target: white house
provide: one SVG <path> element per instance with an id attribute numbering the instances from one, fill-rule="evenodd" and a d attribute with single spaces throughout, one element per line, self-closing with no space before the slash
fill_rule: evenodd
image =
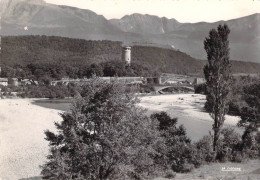
<path id="1" fill-rule="evenodd" d="M 8 78 L 0 78 L 0 85 L 4 86 L 8 86 Z"/>
<path id="2" fill-rule="evenodd" d="M 195 78 L 193 82 L 193 85 L 199 85 L 205 83 L 206 83 L 206 82 L 205 78 Z"/>

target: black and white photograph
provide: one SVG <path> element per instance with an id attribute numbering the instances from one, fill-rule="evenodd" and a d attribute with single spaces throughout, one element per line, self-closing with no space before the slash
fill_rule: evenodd
<path id="1" fill-rule="evenodd" d="M 0 180 L 188 180 L 260 180 L 260 0 L 0 0 Z"/>

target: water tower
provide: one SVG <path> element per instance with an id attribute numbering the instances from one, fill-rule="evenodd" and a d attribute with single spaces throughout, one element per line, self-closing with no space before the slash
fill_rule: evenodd
<path id="1" fill-rule="evenodd" d="M 131 47 L 129 46 L 125 46 L 124 48 L 123 46 L 122 53 L 122 59 L 125 63 L 126 62 L 127 65 L 130 66 L 131 60 Z"/>

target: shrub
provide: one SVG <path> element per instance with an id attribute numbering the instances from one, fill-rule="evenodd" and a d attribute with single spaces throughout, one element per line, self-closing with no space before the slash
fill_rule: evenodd
<path id="1" fill-rule="evenodd" d="M 230 161 L 235 162 L 241 163 L 241 162 L 245 161 L 245 156 L 244 156 L 242 151 L 236 150 L 238 151 L 233 151 L 230 157 Z"/>
<path id="2" fill-rule="evenodd" d="M 160 131 L 169 129 L 170 127 L 174 127 L 175 129 L 177 122 L 177 118 L 171 118 L 166 112 L 162 111 L 161 112 L 152 114 L 151 117 L 153 119 L 157 119 L 159 122 L 159 129 Z"/>
<path id="3" fill-rule="evenodd" d="M 193 88 L 195 89 L 195 93 L 198 94 L 202 94 L 206 95 L 207 93 L 207 88 L 205 83 L 197 85 Z"/>
<path id="4" fill-rule="evenodd" d="M 259 152 L 260 148 L 260 145 L 257 139 L 258 137 L 257 138 L 259 132 L 253 132 L 255 131 L 251 128 L 247 128 L 244 132 L 242 136 L 242 140 L 241 147 L 244 157 L 248 159 L 254 159 L 259 157 L 260 156 Z"/>
<path id="5" fill-rule="evenodd" d="M 200 159 L 198 158 L 198 154 L 196 148 L 191 144 L 191 140 L 187 137 L 186 130 L 183 125 L 177 127 L 177 118 L 172 118 L 165 112 L 158 112 L 160 113 L 155 113 L 151 115 L 151 119 L 156 120 L 159 122 L 159 128 L 161 136 L 165 139 L 165 142 L 166 148 L 164 153 L 166 157 L 166 166 L 170 167 L 173 171 L 178 172 L 187 172 L 191 171 L 194 167 L 198 167 L 201 163 Z"/>
<path id="6" fill-rule="evenodd" d="M 210 135 L 206 135 L 208 136 L 205 136 L 201 139 L 195 143 L 195 146 L 197 150 L 198 156 L 200 158 L 201 162 L 210 162 L 214 161 L 214 156 L 213 145 L 213 141 L 211 136 Z"/>
<path id="7" fill-rule="evenodd" d="M 99 64 L 94 63 L 89 66 L 84 74 L 85 76 L 89 78 L 93 76 L 93 75 L 98 76 L 98 77 L 103 76 L 103 67 Z"/>
<path id="8" fill-rule="evenodd" d="M 139 87 L 139 92 L 142 93 L 150 93 L 155 91 L 154 86 L 151 84 L 144 84 L 146 85 L 141 84 Z"/>
<path id="9" fill-rule="evenodd" d="M 258 152 L 257 153 L 258 159 L 260 156 L 260 132 L 258 131 L 255 136 L 256 144 Z"/>
<path id="10" fill-rule="evenodd" d="M 233 101 L 229 103 L 229 114 L 232 115 L 236 116 L 240 115 L 241 111 L 241 108 L 239 103 Z"/>
<path id="11" fill-rule="evenodd" d="M 165 176 L 163 177 L 170 179 L 174 178 L 176 175 L 176 173 L 175 172 L 171 170 L 168 170 L 165 172 Z"/>
<path id="12" fill-rule="evenodd" d="M 241 151 L 240 147 L 241 139 L 240 135 L 237 133 L 236 133 L 234 129 L 230 128 L 223 128 L 221 131 L 221 136 L 219 140 L 219 144 L 217 148 L 218 150 L 216 155 L 216 159 L 223 162 L 228 161 L 228 160 L 231 161 L 235 159 L 236 159 L 235 155 L 238 155 L 237 151 Z"/>
<path id="13" fill-rule="evenodd" d="M 255 158 L 259 156 L 259 145 L 260 144 L 255 141 L 254 140 L 252 144 L 252 138 L 256 139 L 257 134 L 256 133 L 255 138 L 250 136 L 251 137 L 244 137 L 244 141 L 243 139 L 243 135 L 241 138 L 241 135 L 237 133 L 234 129 L 230 128 L 226 128 L 222 129 L 219 141 L 219 145 L 217 147 L 218 151 L 217 155 L 213 150 L 212 145 L 212 137 L 210 136 L 205 136 L 194 144 L 197 150 L 197 158 L 201 159 L 202 164 L 204 162 L 211 162 L 216 160 L 219 161 L 223 162 L 227 161 L 236 162 L 241 162 L 248 159 Z M 246 145 L 244 144 L 246 139 L 251 145 L 252 146 Z"/>
<path id="14" fill-rule="evenodd" d="M 247 106 L 243 107 L 240 115 L 241 119 L 239 123 L 238 122 L 238 126 L 241 126 L 245 128 L 244 134 L 242 136 L 242 146 L 244 154 L 248 155 L 248 158 L 255 158 L 259 157 L 259 146 L 260 146 L 256 139 L 257 137 L 259 124 L 260 114 L 260 80 L 259 80 L 254 83 L 244 87 L 244 97 L 245 101 L 247 104 Z"/>
<path id="15" fill-rule="evenodd" d="M 196 148 L 191 144 L 190 143 L 186 143 L 180 140 L 178 140 L 170 147 L 169 156 L 169 162 L 173 171 L 178 172 L 184 173 L 189 172 L 195 167 L 197 168 L 198 167 L 201 165 L 201 162 L 198 156 Z"/>

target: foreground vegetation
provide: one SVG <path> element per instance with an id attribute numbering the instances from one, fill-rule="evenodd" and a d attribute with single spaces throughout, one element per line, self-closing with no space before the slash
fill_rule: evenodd
<path id="1" fill-rule="evenodd" d="M 130 89 L 118 83 L 109 84 L 98 80 L 94 80 L 83 87 L 79 94 L 76 98 L 70 113 L 66 113 L 62 115 L 63 121 L 56 125 L 60 133 L 56 134 L 49 131 L 46 132 L 47 139 L 50 143 L 51 153 L 48 157 L 49 161 L 43 167 L 42 173 L 44 178 L 65 179 L 129 179 L 145 177 L 152 175 L 156 169 L 162 168 L 154 162 L 156 157 L 161 157 L 160 150 L 162 142 L 156 130 L 156 124 L 152 123 L 147 116 L 145 116 L 144 111 L 135 105 L 137 101 L 131 93 L 129 93 Z"/>
<path id="2" fill-rule="evenodd" d="M 150 117 L 145 115 L 145 111 L 135 105 L 139 101 L 133 96 L 131 88 L 116 82 L 109 85 L 95 78 L 94 80 L 82 88 L 79 93 L 75 98 L 71 112 L 62 114 L 63 122 L 57 123 L 58 133 L 46 131 L 46 138 L 49 142 L 51 153 L 48 157 L 48 162 L 42 166 L 42 172 L 43 178 L 66 179 L 135 179 L 153 178 L 160 176 L 167 178 L 172 178 L 177 174 L 174 172 L 189 172 L 193 169 L 215 161 L 223 162 L 227 161 L 240 162 L 250 159 L 259 158 L 259 153 L 260 133 L 252 134 L 254 140 L 251 146 L 247 146 L 248 138 L 244 138 L 231 129 L 225 129 L 221 130 L 218 149 L 217 159 L 213 150 L 213 136 L 207 135 L 197 142 L 191 142 L 183 126 L 177 126 L 177 119 L 171 117 L 164 112 L 153 113 Z"/>

